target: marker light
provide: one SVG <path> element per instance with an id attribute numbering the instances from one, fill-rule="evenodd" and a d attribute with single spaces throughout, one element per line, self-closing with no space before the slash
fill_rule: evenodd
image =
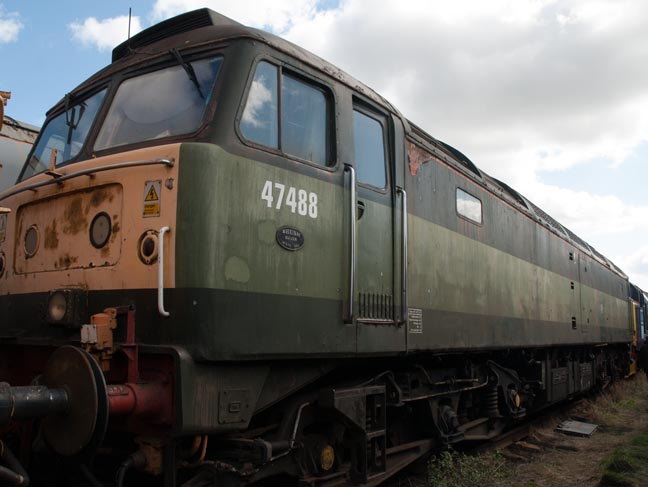
<path id="1" fill-rule="evenodd" d="M 94 217 L 90 226 L 89 234 L 92 245 L 96 248 L 102 248 L 109 240 L 111 233 L 111 221 L 109 216 L 106 212 L 101 212 Z"/>
<path id="2" fill-rule="evenodd" d="M 24 249 L 26 257 L 29 258 L 34 256 L 38 249 L 39 243 L 39 233 L 38 229 L 35 225 L 31 225 L 28 229 L 25 234 L 24 241 Z"/>
<path id="3" fill-rule="evenodd" d="M 156 231 L 152 230 L 148 230 L 139 238 L 138 252 L 140 260 L 144 263 L 148 265 L 155 263 L 158 257 L 158 236 Z"/>

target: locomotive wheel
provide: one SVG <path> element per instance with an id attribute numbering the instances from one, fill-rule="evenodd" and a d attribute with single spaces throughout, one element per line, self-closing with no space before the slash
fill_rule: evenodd
<path id="1" fill-rule="evenodd" d="M 51 388 L 64 388 L 68 396 L 68 407 L 66 412 L 48 416 L 42 420 L 43 437 L 50 448 L 58 454 L 67 457 L 89 453 L 100 444 L 106 431 L 108 420 L 108 405 L 105 379 L 98 365 L 91 356 L 81 349 L 71 346 L 62 346 L 51 355 L 39 382 Z"/>

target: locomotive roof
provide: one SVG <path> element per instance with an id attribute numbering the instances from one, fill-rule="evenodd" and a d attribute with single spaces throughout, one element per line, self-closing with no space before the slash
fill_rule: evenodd
<path id="1" fill-rule="evenodd" d="M 145 29 L 113 49 L 112 63 L 78 86 L 73 92 L 80 92 L 119 71 L 148 59 L 153 59 L 168 55 L 171 49 L 176 48 L 184 50 L 230 40 L 246 38 L 261 42 L 289 55 L 304 63 L 324 72 L 335 79 L 359 92 L 363 95 L 387 108 L 404 119 L 400 113 L 390 102 L 373 90 L 339 68 L 301 47 L 270 33 L 241 24 L 225 16 L 207 8 L 203 8 L 182 14 Z M 50 112 L 61 107 L 64 102 L 63 98 Z"/>

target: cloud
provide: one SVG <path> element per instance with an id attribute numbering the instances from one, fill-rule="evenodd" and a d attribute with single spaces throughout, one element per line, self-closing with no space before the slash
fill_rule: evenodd
<path id="1" fill-rule="evenodd" d="M 283 36 L 336 64 L 392 101 L 405 116 L 434 136 L 457 147 L 486 172 L 510 184 L 559 221 L 607 255 L 620 255 L 641 241 L 648 241 L 648 227 L 638 224 L 648 217 L 648 206 L 625 204 L 622 194 L 596 194 L 540 183 L 540 175 L 576 167 L 583 171 L 595 160 L 608 160 L 610 165 L 622 165 L 648 138 L 648 31 L 643 24 L 648 15 L 648 3 L 641 0 L 544 0 L 506 1 L 456 0 L 449 2 L 419 0 L 378 2 L 369 10 L 363 0 L 346 0 L 337 9 L 315 13 L 312 19 L 293 24 Z M 626 272 L 644 279 L 642 286 L 648 287 L 648 273 L 634 272 L 635 260 L 627 260 Z"/>
<path id="2" fill-rule="evenodd" d="M 277 33 L 282 33 L 294 25 L 313 18 L 316 12 L 317 0 L 277 0 L 270 2 L 263 0 L 234 1 L 228 0 L 156 0 L 153 7 L 152 20 L 156 22 L 190 10 L 206 7 L 214 10 L 237 21 L 250 26 L 269 29 Z"/>
<path id="3" fill-rule="evenodd" d="M 310 21 L 294 25 L 286 34 L 288 38 L 330 60 L 376 89 L 401 109 L 406 116 L 435 136 L 456 146 L 473 158 L 478 165 L 508 181 L 523 161 L 530 173 L 545 170 L 560 170 L 602 156 L 620 164 L 641 141 L 648 140 L 648 63 L 648 32 L 639 20 L 648 17 L 648 3 L 642 1 L 608 2 L 547 1 L 457 0 L 449 4 L 415 0 L 408 2 L 384 1 L 370 10 L 362 0 L 347 0 L 336 11 L 318 12 Z"/>
<path id="4" fill-rule="evenodd" d="M 580 236 L 594 239 L 602 235 L 619 235 L 633 232 L 639 227 L 638 223 L 644 220 L 648 215 L 648 206 L 635 206 L 626 204 L 618 197 L 610 195 L 598 195 L 585 191 L 579 191 L 535 182 L 535 186 L 532 190 L 533 198 L 529 197 L 537 205 L 565 226 Z"/>
<path id="5" fill-rule="evenodd" d="M 619 167 L 648 140 L 648 30 L 644 26 L 648 13 L 648 2 L 637 0 L 459 0 L 448 2 L 440 0 L 343 0 L 336 2 L 317 0 L 237 0 L 156 0 L 149 17 L 153 23 L 196 8 L 209 7 L 244 24 L 270 30 L 334 63 L 385 96 L 408 118 L 435 137 L 452 144 L 470 157 L 484 171 L 508 183 L 606 255 L 624 255 L 618 249 L 626 242 L 648 241 L 648 229 L 636 224 L 648 215 L 648 206 L 626 204 L 622 194 L 600 194 L 540 183 L 541 175 L 576 167 L 585 172 L 592 161 L 603 160 Z M 642 285 L 648 288 L 648 272 L 636 272 L 645 279 Z M 639 259 L 623 260 L 630 266 L 638 265 Z M 633 268 L 623 268 L 632 276 Z"/>
<path id="6" fill-rule="evenodd" d="M 68 25 L 74 39 L 87 46 L 92 46 L 101 51 L 111 49 L 128 38 L 128 16 L 119 16 L 99 20 L 93 17 L 86 18 L 83 22 L 74 22 Z M 131 20 L 131 36 L 142 30 L 141 22 L 139 17 L 133 16 Z"/>
<path id="7" fill-rule="evenodd" d="M 627 272 L 631 282 L 637 283 L 641 289 L 648 292 L 648 245 L 645 245 L 626 255 L 619 255 L 614 258 L 614 262 Z"/>
<path id="8" fill-rule="evenodd" d="M 10 13 L 6 12 L 2 4 L 0 4 L 0 44 L 12 42 L 16 41 L 19 33 L 23 27 L 22 23 L 19 19 L 18 13 L 12 12 Z"/>

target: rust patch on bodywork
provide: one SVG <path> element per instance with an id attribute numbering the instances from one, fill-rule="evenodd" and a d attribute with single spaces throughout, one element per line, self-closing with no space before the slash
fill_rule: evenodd
<path id="1" fill-rule="evenodd" d="M 64 217 L 65 223 L 63 229 L 63 233 L 74 235 L 84 230 L 87 226 L 87 220 L 83 211 L 83 205 L 82 198 L 79 196 L 71 200 L 64 210 Z"/>
<path id="2" fill-rule="evenodd" d="M 108 200 L 110 203 L 113 199 L 113 195 L 107 188 L 103 188 L 93 192 L 90 203 L 93 207 L 97 207 L 101 205 L 104 201 Z M 86 208 L 86 214 L 89 210 L 89 208 Z"/>
<path id="3" fill-rule="evenodd" d="M 415 177 L 417 173 L 421 165 L 422 165 L 433 160 L 435 161 L 442 162 L 439 158 L 417 145 L 409 141 L 408 140 L 407 146 L 409 165 L 410 174 Z"/>
<path id="4" fill-rule="evenodd" d="M 61 256 L 56 263 L 56 267 L 59 268 L 68 268 L 70 267 L 78 261 L 78 257 L 71 256 L 68 254 L 64 254 L 66 255 Z"/>
<path id="5" fill-rule="evenodd" d="M 116 183 L 100 187 L 84 188 L 79 191 L 66 193 L 24 205 L 17 212 L 17 228 L 26 228 L 34 225 L 41 229 L 40 249 L 32 256 L 27 256 L 24 246 L 24 237 L 22 233 L 16 240 L 15 269 L 17 274 L 81 268 L 102 267 L 113 265 L 118 261 L 121 251 L 123 229 L 121 228 L 122 187 Z M 99 248 L 93 246 L 89 232 L 90 222 L 100 211 L 113 216 L 110 230 L 110 239 Z M 100 204 L 97 209 L 94 204 Z"/>
<path id="6" fill-rule="evenodd" d="M 57 225 L 57 221 L 53 220 L 51 224 L 46 227 L 45 232 L 44 247 L 47 249 L 54 249 L 58 247 L 59 242 L 58 238 Z"/>

